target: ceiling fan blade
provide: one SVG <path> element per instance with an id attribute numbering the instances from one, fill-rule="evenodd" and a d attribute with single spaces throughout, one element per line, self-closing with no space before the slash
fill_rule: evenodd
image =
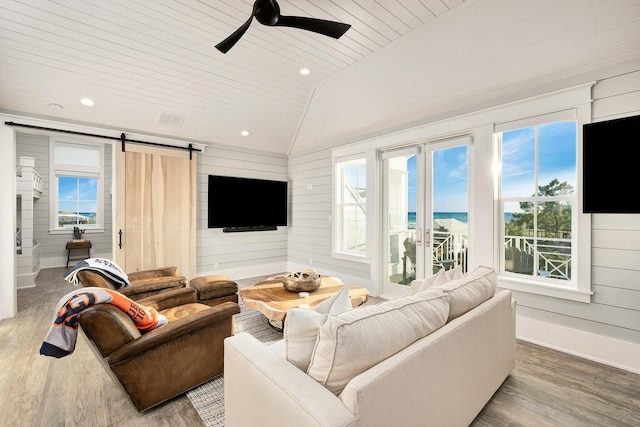
<path id="1" fill-rule="evenodd" d="M 290 16 L 284 16 L 280 15 L 276 23 L 272 24 L 274 26 L 280 26 L 291 27 L 314 32 L 338 39 L 351 27 L 351 25 L 338 22 L 306 17 Z"/>
<path id="2" fill-rule="evenodd" d="M 217 49 L 223 53 L 227 53 L 240 39 L 248 29 L 251 23 L 253 18 L 253 13 L 248 20 L 239 28 L 233 33 L 224 40 L 215 46 Z"/>

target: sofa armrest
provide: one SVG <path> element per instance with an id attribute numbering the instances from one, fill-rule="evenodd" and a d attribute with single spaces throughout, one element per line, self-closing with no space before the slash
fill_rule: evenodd
<path id="1" fill-rule="evenodd" d="M 128 278 L 131 283 L 135 282 L 135 281 L 168 276 L 178 276 L 178 268 L 175 266 L 171 266 L 169 267 L 165 267 L 145 270 L 127 273 Z"/>
<path id="2" fill-rule="evenodd" d="M 354 426 L 356 421 L 354 416 L 335 395 L 249 334 L 241 333 L 225 339 L 224 356 L 225 420 L 228 427 L 258 425 L 262 427 L 311 426 Z"/>
<path id="3" fill-rule="evenodd" d="M 361 425 L 418 425 L 426 427 L 455 426 L 469 426 L 478 414 L 515 367 L 515 305 L 510 291 L 502 291 L 478 306 L 352 379 L 344 389 L 340 397 L 347 409 L 355 413 Z"/>
<path id="4" fill-rule="evenodd" d="M 207 307 L 207 309 L 173 321 L 166 325 L 153 330 L 126 344 L 114 351 L 107 357 L 107 361 L 111 366 L 139 356 L 142 353 L 153 350 L 165 344 L 174 342 L 187 335 L 193 335 L 204 329 L 212 329 L 217 327 L 221 322 L 229 321 L 228 335 L 233 334 L 233 327 L 232 316 L 240 312 L 239 306 L 234 303 L 226 303 L 213 307 Z"/>
<path id="5" fill-rule="evenodd" d="M 197 302 L 197 292 L 195 289 L 188 287 L 179 288 L 169 289 L 151 296 L 137 300 L 139 304 L 154 308 L 158 311 L 164 310 L 168 308 L 186 304 L 195 303 Z"/>

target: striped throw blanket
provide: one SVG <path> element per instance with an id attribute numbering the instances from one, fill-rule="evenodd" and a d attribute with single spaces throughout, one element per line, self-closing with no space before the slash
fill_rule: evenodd
<path id="1" fill-rule="evenodd" d="M 127 274 L 114 262 L 108 259 L 102 258 L 89 258 L 79 262 L 73 267 L 65 273 L 64 279 L 69 282 L 77 286 L 80 283 L 77 277 L 77 273 L 82 270 L 91 270 L 101 275 L 115 284 L 117 288 L 125 287 L 130 285 Z"/>
<path id="2" fill-rule="evenodd" d="M 40 350 L 40 354 L 59 358 L 69 355 L 74 351 L 78 332 L 77 316 L 82 310 L 93 305 L 103 303 L 112 304 L 127 314 L 142 333 L 147 332 L 168 323 L 167 318 L 156 310 L 136 303 L 116 291 L 97 287 L 88 287 L 70 292 L 60 299 L 56 309 L 52 324 L 45 338 Z"/>

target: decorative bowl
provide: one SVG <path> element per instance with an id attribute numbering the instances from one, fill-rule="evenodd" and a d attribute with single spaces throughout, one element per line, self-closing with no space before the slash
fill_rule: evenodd
<path id="1" fill-rule="evenodd" d="M 288 291 L 297 293 L 302 292 L 311 292 L 317 290 L 321 284 L 321 278 L 315 270 L 308 269 L 302 272 L 289 272 L 284 275 L 282 280 L 284 288 Z"/>

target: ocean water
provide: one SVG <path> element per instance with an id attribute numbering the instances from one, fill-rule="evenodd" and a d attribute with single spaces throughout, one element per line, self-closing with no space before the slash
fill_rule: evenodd
<path id="1" fill-rule="evenodd" d="M 464 223 L 468 223 L 468 212 L 434 212 L 434 219 L 440 219 L 453 218 Z M 416 227 L 416 212 L 408 212 L 408 228 L 412 229 Z"/>
<path id="2" fill-rule="evenodd" d="M 443 219 L 452 218 L 466 224 L 468 223 L 468 212 L 434 212 L 434 219 Z M 408 228 L 412 229 L 416 228 L 416 212 L 408 212 Z M 511 222 L 512 217 L 510 212 L 505 212 L 505 222 Z"/>

